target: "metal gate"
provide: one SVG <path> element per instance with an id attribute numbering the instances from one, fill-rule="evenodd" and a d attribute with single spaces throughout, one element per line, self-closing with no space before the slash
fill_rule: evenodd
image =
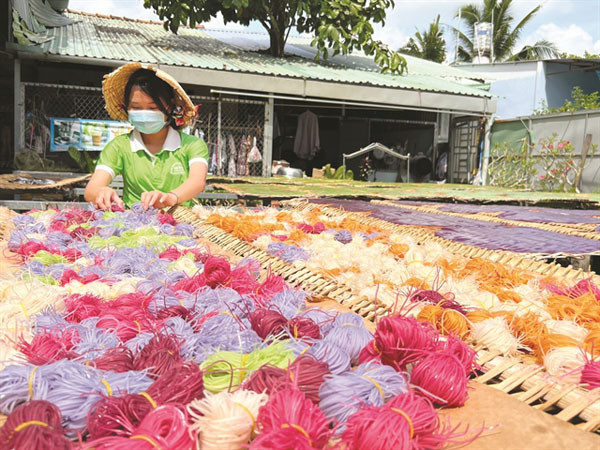
<path id="1" fill-rule="evenodd" d="M 451 146 L 449 168 L 449 182 L 454 183 L 470 183 L 475 176 L 480 166 L 479 155 L 479 146 L 481 141 L 482 131 L 482 123 L 479 119 L 471 117 L 459 117 L 452 120 L 451 137 Z"/>

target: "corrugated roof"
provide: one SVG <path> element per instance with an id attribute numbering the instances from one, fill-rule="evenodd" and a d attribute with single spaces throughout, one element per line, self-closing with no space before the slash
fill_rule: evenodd
<path id="1" fill-rule="evenodd" d="M 483 90 L 461 84 L 454 80 L 422 70 L 416 73 L 409 68 L 408 74 L 400 76 L 380 73 L 371 69 L 342 64 L 339 58 L 328 61 L 315 62 L 310 55 L 306 46 L 292 40 L 290 45 L 299 49 L 293 53 L 304 52 L 305 56 L 289 56 L 285 58 L 275 58 L 256 51 L 250 51 L 248 42 L 244 46 L 215 37 L 203 29 L 180 28 L 178 35 L 165 31 L 160 24 L 135 22 L 118 18 L 76 13 L 66 13 L 77 22 L 66 26 L 47 29 L 46 36 L 54 38 L 49 42 L 43 43 L 40 48 L 47 54 L 129 61 L 249 73 L 351 84 L 449 93 L 480 97 L 492 96 Z M 413 60 L 410 64 L 417 65 Z"/>

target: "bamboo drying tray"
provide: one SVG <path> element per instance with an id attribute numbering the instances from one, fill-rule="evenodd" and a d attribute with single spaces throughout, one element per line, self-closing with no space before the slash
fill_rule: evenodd
<path id="1" fill-rule="evenodd" d="M 591 279 L 596 283 L 600 284 L 600 276 L 586 272 L 581 269 L 574 269 L 570 266 L 564 267 L 554 263 L 546 263 L 543 259 L 564 257 L 563 253 L 559 255 L 538 254 L 534 253 L 526 254 L 511 252 L 485 249 L 456 242 L 436 236 L 432 231 L 416 226 L 397 225 L 384 220 L 371 217 L 366 213 L 349 212 L 323 205 L 313 205 L 304 201 L 293 200 L 284 203 L 296 210 L 313 209 L 317 208 L 329 217 L 336 218 L 349 217 L 363 224 L 375 226 L 403 235 L 411 236 L 419 243 L 434 242 L 439 244 L 452 253 L 469 258 L 482 258 L 549 277 L 559 277 L 569 280 Z"/>
<path id="2" fill-rule="evenodd" d="M 528 222 L 501 218 L 490 214 L 476 214 L 458 213 L 439 210 L 437 207 L 418 205 L 412 205 L 400 204 L 384 200 L 372 200 L 371 203 L 380 204 L 396 208 L 413 210 L 419 212 L 445 215 L 483 221 L 499 223 L 512 226 L 534 228 L 552 232 L 565 234 L 595 240 L 600 240 L 600 234 L 594 232 L 582 231 L 582 229 L 563 224 Z M 598 225 L 592 225 L 595 229 Z M 580 225 L 591 225 L 589 224 L 577 224 Z"/>
<path id="3" fill-rule="evenodd" d="M 23 178 L 36 179 L 27 173 L 21 173 L 19 174 L 6 174 L 0 175 L 0 190 L 13 191 L 40 191 L 58 189 L 67 188 L 91 178 L 91 174 L 86 174 L 86 175 L 74 178 L 66 178 L 57 180 L 52 176 L 46 178 L 55 182 L 53 184 L 41 185 L 20 184 L 13 181 L 19 178 Z"/>

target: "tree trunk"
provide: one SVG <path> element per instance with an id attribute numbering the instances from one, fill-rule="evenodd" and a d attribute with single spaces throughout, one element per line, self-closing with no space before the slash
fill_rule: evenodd
<path id="1" fill-rule="evenodd" d="M 272 56 L 277 57 L 284 57 L 284 49 L 285 45 L 284 38 L 284 30 L 280 32 L 279 30 L 269 30 L 270 40 L 270 46 L 269 51 Z"/>

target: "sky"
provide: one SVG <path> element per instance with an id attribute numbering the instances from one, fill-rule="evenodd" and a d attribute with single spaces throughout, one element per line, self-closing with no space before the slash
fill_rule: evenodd
<path id="1" fill-rule="evenodd" d="M 540 3 L 543 7 L 524 29 L 515 51 L 540 39 L 546 39 L 555 43 L 560 51 L 580 55 L 586 51 L 596 54 L 600 53 L 600 0 L 513 0 L 514 9 L 513 14 L 517 22 Z M 455 17 L 458 7 L 467 3 L 484 3 L 476 0 L 421 0 L 415 1 L 395 0 L 395 7 L 387 12 L 387 19 L 385 27 L 376 27 L 376 37 L 395 49 L 402 46 L 417 30 L 424 31 L 437 15 L 441 15 L 440 22 L 447 25 L 445 35 L 449 60 L 453 60 L 454 50 L 454 36 L 449 26 L 458 26 L 458 21 Z M 102 13 L 141 19 L 159 20 L 152 10 L 144 9 L 142 0 L 71 0 L 69 6 L 70 10 Z M 213 28 L 224 28 L 222 19 L 217 18 L 204 25 Z M 250 26 L 251 31 L 259 31 L 263 30 L 260 24 L 256 23 Z M 243 28 L 236 24 L 228 24 L 227 28 Z"/>

